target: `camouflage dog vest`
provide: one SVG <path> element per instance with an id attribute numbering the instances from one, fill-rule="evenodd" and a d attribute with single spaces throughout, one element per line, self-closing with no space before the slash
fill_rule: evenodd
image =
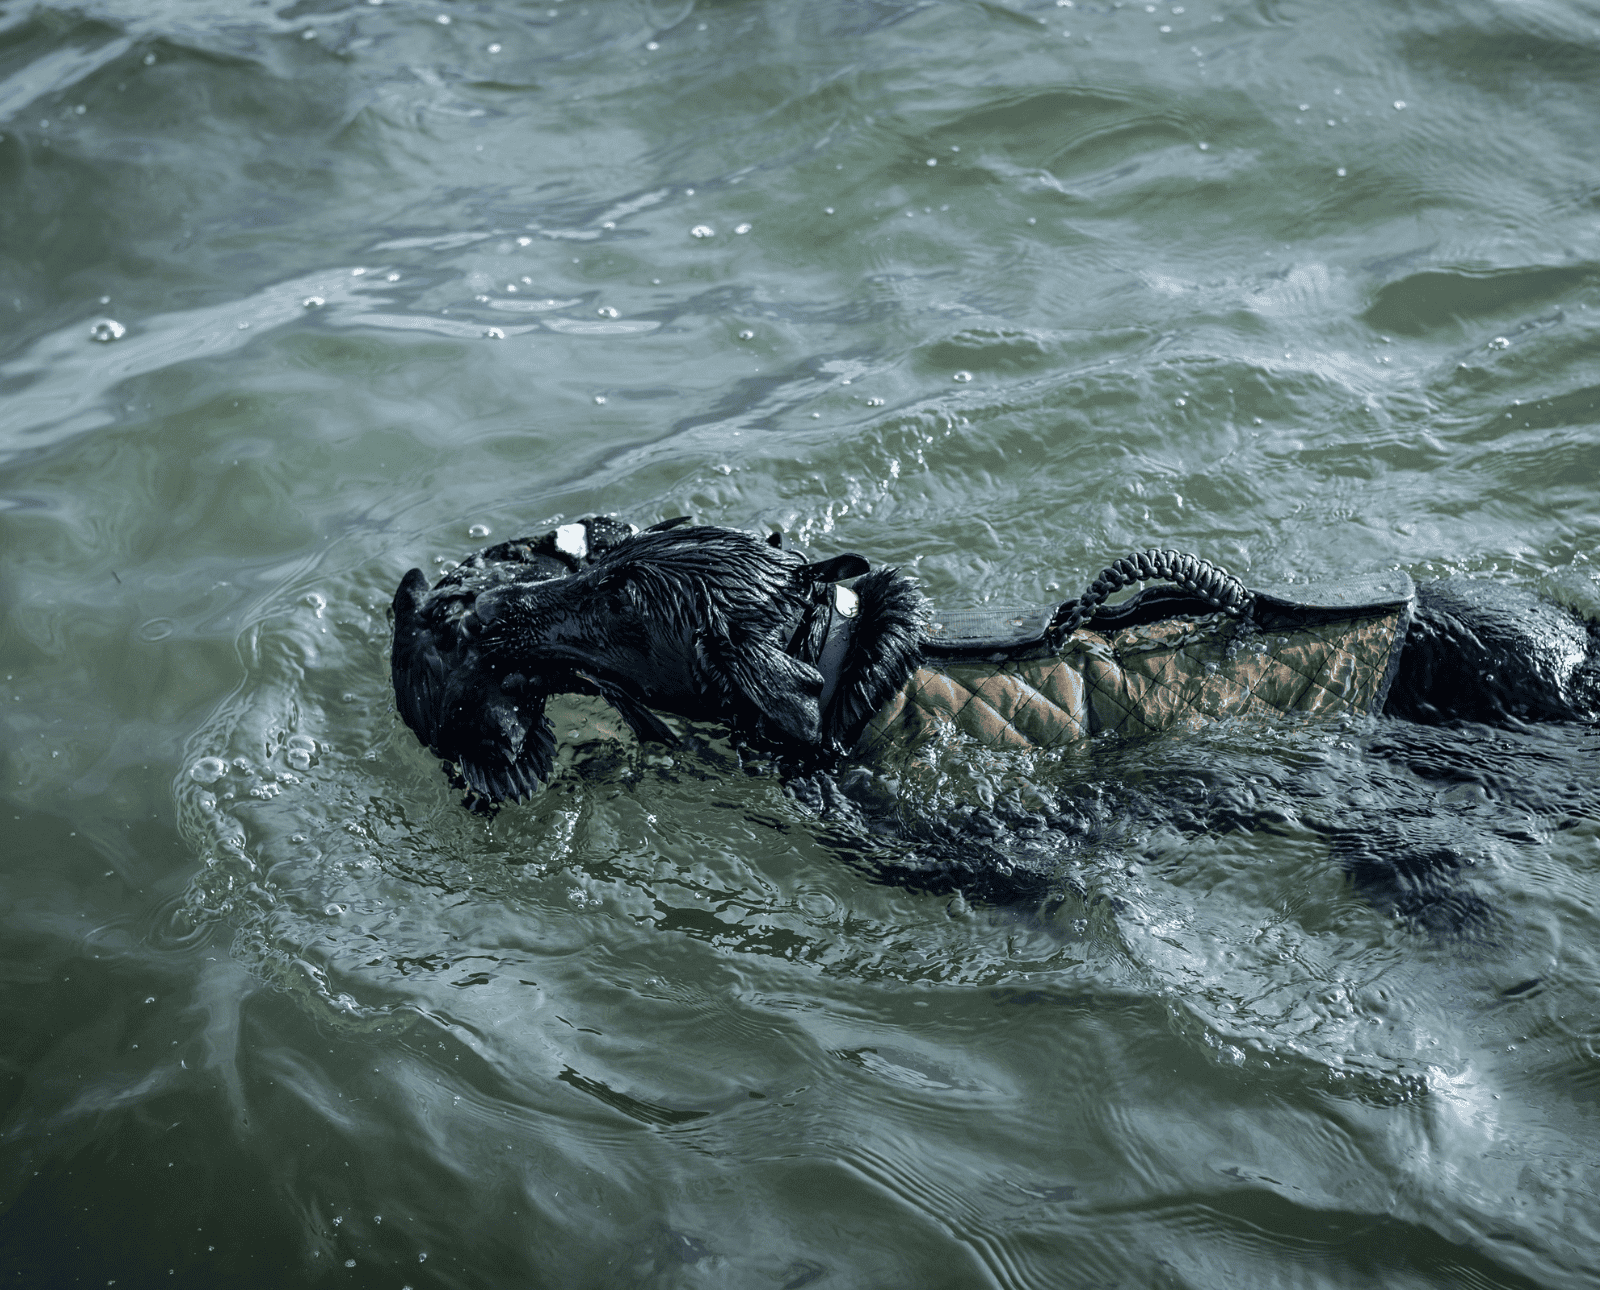
<path id="1" fill-rule="evenodd" d="M 1245 714 L 1376 714 L 1384 705 L 1410 620 L 1415 587 L 1400 573 L 1330 588 L 1274 588 L 1257 590 L 1243 619 L 1232 619 L 1167 588 L 1150 588 L 1113 609 L 1103 610 L 1055 649 L 1048 642 L 1046 612 L 950 615 L 931 625 L 923 663 L 869 722 L 860 741 L 862 750 L 917 741 L 949 725 L 994 748 L 1056 747 L 1106 732 L 1124 735 L 1158 733 Z"/>

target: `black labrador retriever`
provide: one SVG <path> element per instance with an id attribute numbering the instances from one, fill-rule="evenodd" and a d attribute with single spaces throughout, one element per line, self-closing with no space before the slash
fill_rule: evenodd
<path id="1" fill-rule="evenodd" d="M 641 740 L 673 740 L 657 711 L 725 725 L 738 741 L 779 755 L 805 792 L 818 792 L 803 772 L 950 724 L 992 745 L 1053 744 L 1105 734 L 1152 732 L 1250 712 L 1385 715 L 1432 727 L 1472 721 L 1511 728 L 1528 721 L 1591 722 L 1600 711 L 1600 630 L 1566 610 L 1515 588 L 1460 578 L 1413 588 L 1408 580 L 1315 601 L 1251 590 L 1204 561 L 1170 552 L 1147 552 L 1109 567 L 1078 603 L 985 615 L 935 615 L 908 577 L 849 553 L 818 562 L 742 531 L 672 520 L 639 533 L 613 520 L 592 518 L 476 552 L 430 587 L 421 569 L 408 572 L 394 597 L 393 681 L 399 715 L 470 791 L 467 804 L 482 808 L 530 794 L 551 774 L 555 739 L 543 709 L 552 693 L 597 694 L 613 706 Z M 972 886 L 987 863 L 966 856 L 938 887 Z M 1178 584 L 1148 587 L 1114 608 L 1102 603 L 1121 586 L 1157 579 Z"/>

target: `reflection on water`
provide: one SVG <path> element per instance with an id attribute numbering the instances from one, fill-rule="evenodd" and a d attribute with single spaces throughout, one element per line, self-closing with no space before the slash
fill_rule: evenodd
<path id="1" fill-rule="evenodd" d="M 1600 378 L 1592 141 L 1600 36 L 1584 7 L 1022 3 L 318 5 L 96 1 L 0 8 L 0 735 L 5 803 L 0 1263 L 28 1284 L 968 1286 L 1251 1284 L 1589 1285 L 1596 1237 L 1600 831 L 1594 731 L 1236 723 L 1182 737 L 1004 757 L 951 741 L 792 785 L 704 729 L 674 748 L 638 747 L 601 704 L 559 703 L 560 772 L 533 803 L 471 816 L 391 711 L 385 610 L 402 571 L 590 513 L 778 527 L 820 556 L 851 549 L 910 570 L 942 605 L 1041 603 L 1071 595 L 1111 557 L 1154 544 L 1198 551 L 1260 585 L 1386 571 L 1505 579 L 1599 614 Z"/>

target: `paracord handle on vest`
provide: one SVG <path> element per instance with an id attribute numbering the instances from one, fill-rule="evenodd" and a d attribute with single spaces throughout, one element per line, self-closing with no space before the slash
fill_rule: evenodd
<path id="1" fill-rule="evenodd" d="M 1053 618 L 1047 633 L 1051 643 L 1059 648 L 1072 633 L 1090 620 L 1107 597 L 1116 591 L 1140 581 L 1159 580 L 1171 582 L 1233 617 L 1242 618 L 1248 611 L 1254 596 L 1241 581 L 1218 566 L 1196 555 L 1163 549 L 1148 549 L 1123 558 L 1106 567 L 1076 602 L 1063 602 Z"/>

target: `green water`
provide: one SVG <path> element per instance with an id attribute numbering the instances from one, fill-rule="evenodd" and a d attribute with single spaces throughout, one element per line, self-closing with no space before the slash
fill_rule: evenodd
<path id="1" fill-rule="evenodd" d="M 1600 746 L 1581 729 L 1446 746 L 1444 760 L 1488 768 L 1457 784 L 1376 757 L 1364 725 L 1229 729 L 1036 764 L 951 746 L 901 781 L 907 815 L 1176 777 L 1198 764 L 1254 793 L 1276 828 L 1189 832 L 1148 811 L 1107 844 L 1066 855 L 1059 909 L 995 908 L 873 882 L 848 831 L 817 819 L 725 746 L 640 750 L 599 706 L 560 707 L 561 773 L 537 800 L 486 822 L 467 815 L 389 705 L 385 605 L 403 571 L 591 512 L 777 527 L 819 556 L 849 549 L 908 568 L 947 606 L 1059 600 L 1129 548 L 1194 549 L 1258 583 L 1391 570 L 1501 577 L 1600 611 L 1600 11 L 1591 3 L 924 3 L 883 0 L 741 3 L 89 0 L 0 4 L 0 919 L 0 1274 L 5 1285 L 478 1287 L 1585 1286 L 1600 1265 Z M 1464 939 L 1419 934 L 1353 891 L 1306 812 L 1344 823 L 1397 818 L 1465 858 L 1493 926 Z"/>

